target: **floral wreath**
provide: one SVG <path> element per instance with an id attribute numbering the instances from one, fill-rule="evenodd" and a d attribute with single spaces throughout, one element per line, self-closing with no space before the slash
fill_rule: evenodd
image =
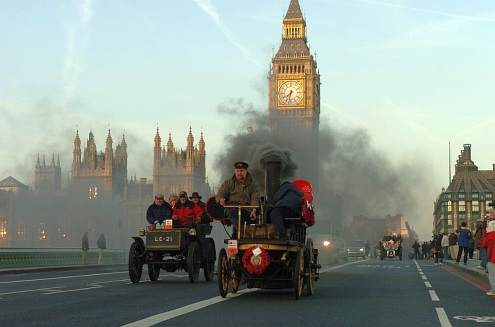
<path id="1" fill-rule="evenodd" d="M 247 249 L 243 255 L 242 260 L 244 268 L 251 274 L 262 274 L 266 270 L 270 263 L 270 257 L 268 253 L 264 248 L 253 246 Z"/>

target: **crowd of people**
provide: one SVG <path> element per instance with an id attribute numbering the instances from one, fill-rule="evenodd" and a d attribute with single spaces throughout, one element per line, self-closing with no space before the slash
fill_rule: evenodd
<path id="1" fill-rule="evenodd" d="M 476 268 L 485 270 L 489 275 L 489 281 L 492 288 L 486 295 L 495 295 L 495 208 L 492 208 L 489 215 L 487 215 L 482 219 L 477 219 L 475 230 L 471 231 L 467 226 L 466 222 L 462 222 L 458 228 L 451 230 L 449 235 L 442 230 L 432 237 L 431 241 L 420 243 L 416 240 L 412 247 L 415 260 L 424 260 L 435 259 L 435 265 L 442 265 L 444 260 L 454 260 L 456 265 L 462 264 L 467 265 L 468 260 L 479 260 L 479 264 Z"/>

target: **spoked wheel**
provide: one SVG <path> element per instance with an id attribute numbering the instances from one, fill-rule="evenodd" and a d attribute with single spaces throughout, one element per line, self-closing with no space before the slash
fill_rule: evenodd
<path id="1" fill-rule="evenodd" d="M 130 248 L 128 262 L 128 266 L 129 276 L 133 284 L 134 283 L 138 283 L 140 280 L 142 273 L 142 264 L 139 263 L 139 258 L 141 250 L 142 250 L 139 243 L 135 242 L 133 242 Z"/>
<path id="2" fill-rule="evenodd" d="M 235 269 L 231 267 L 231 279 L 232 293 L 237 293 L 240 283 L 241 278 L 240 273 L 240 271 Z"/>
<path id="3" fill-rule="evenodd" d="M 204 274 L 206 281 L 212 281 L 214 277 L 215 256 L 215 246 L 211 243 L 209 243 L 208 246 L 207 257 L 204 261 L 203 264 L 203 268 Z"/>
<path id="4" fill-rule="evenodd" d="M 190 283 L 194 283 L 198 281 L 200 268 L 201 264 L 201 256 L 200 247 L 198 243 L 196 242 L 191 242 L 188 249 L 187 265 L 187 269 Z"/>
<path id="5" fill-rule="evenodd" d="M 218 282 L 220 294 L 224 299 L 228 293 L 229 279 L 230 274 L 229 269 L 229 264 L 227 254 L 225 249 L 221 248 L 219 253 L 218 264 Z"/>
<path id="6" fill-rule="evenodd" d="M 308 295 L 313 295 L 315 290 L 315 269 L 314 267 L 316 263 L 315 261 L 313 239 L 309 238 L 306 243 L 305 260 L 305 273 L 306 277 L 305 280 L 307 292 Z"/>
<path id="7" fill-rule="evenodd" d="M 160 273 L 160 268 L 161 268 L 159 264 L 148 264 L 148 273 L 150 280 L 150 281 L 154 281 L 158 280 Z"/>
<path id="8" fill-rule="evenodd" d="M 296 260 L 294 266 L 293 274 L 294 292 L 296 300 L 300 298 L 302 291 L 304 280 L 304 258 L 303 254 L 301 250 L 300 249 L 297 253 Z"/>

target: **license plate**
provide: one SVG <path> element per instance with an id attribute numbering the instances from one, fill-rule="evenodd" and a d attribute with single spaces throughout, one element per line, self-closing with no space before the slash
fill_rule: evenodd
<path id="1" fill-rule="evenodd" d="M 152 249 L 180 249 L 181 239 L 181 232 L 172 230 L 153 230 L 148 232 L 146 236 L 146 247 Z"/>

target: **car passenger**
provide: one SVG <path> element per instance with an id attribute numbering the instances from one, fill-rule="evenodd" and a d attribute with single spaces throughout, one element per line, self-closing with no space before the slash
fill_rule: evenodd
<path id="1" fill-rule="evenodd" d="M 287 231 L 284 220 L 285 217 L 301 217 L 303 193 L 291 183 L 286 181 L 280 185 L 273 198 L 273 206 L 267 209 L 265 217 L 265 222 L 275 224 L 276 227 L 279 234 L 279 238 L 283 240 L 287 240 Z"/>
<path id="2" fill-rule="evenodd" d="M 201 218 L 203 211 L 200 206 L 189 200 L 188 197 L 187 192 L 181 191 L 179 194 L 179 202 L 176 203 L 173 209 L 172 218 L 174 226 L 184 226 L 201 223 Z"/>
<path id="3" fill-rule="evenodd" d="M 146 217 L 148 222 L 153 225 L 165 223 L 164 222 L 165 219 L 170 219 L 172 215 L 172 208 L 169 203 L 164 200 L 164 196 L 161 194 L 156 194 L 155 196 L 154 203 L 150 205 L 147 211 Z"/>
<path id="4" fill-rule="evenodd" d="M 208 215 L 206 209 L 206 204 L 202 201 L 201 200 L 202 196 L 200 196 L 198 192 L 193 192 L 191 196 L 189 199 L 196 204 L 200 206 L 203 211 L 201 222 L 203 224 L 208 224 L 212 221 Z"/>

